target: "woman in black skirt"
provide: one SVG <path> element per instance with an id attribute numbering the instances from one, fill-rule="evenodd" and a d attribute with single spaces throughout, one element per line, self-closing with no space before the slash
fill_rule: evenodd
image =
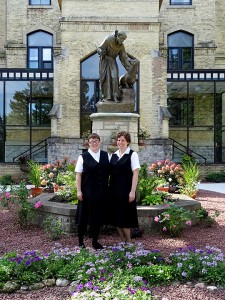
<path id="1" fill-rule="evenodd" d="M 108 194 L 109 163 L 109 157 L 107 152 L 100 150 L 100 138 L 98 134 L 94 133 L 88 137 L 89 149 L 81 155 L 78 158 L 75 170 L 76 172 L 76 181 L 78 201 L 76 220 L 78 227 L 78 231 L 79 247 L 85 247 L 84 242 L 84 236 L 86 231 L 87 225 L 89 225 L 93 238 L 92 245 L 94 249 L 103 249 L 102 245 L 98 241 L 100 227 L 105 223 L 104 220 L 106 213 Z"/>
<path id="2" fill-rule="evenodd" d="M 117 227 L 121 240 L 126 243 L 131 243 L 131 239 L 130 228 L 134 228 L 138 227 L 138 222 L 136 202 L 135 198 L 136 188 L 138 180 L 138 175 L 140 167 L 139 159 L 138 154 L 130 149 L 129 146 L 131 139 L 129 132 L 122 131 L 117 134 L 117 145 L 119 150 L 114 153 L 111 158 L 110 163 L 110 192 L 111 204 L 113 215 L 113 224 Z"/>

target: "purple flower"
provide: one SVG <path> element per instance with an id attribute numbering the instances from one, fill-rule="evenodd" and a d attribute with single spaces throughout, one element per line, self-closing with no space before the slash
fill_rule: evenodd
<path id="1" fill-rule="evenodd" d="M 105 277 L 101 277 L 100 280 L 102 282 L 106 281 L 106 278 Z"/>

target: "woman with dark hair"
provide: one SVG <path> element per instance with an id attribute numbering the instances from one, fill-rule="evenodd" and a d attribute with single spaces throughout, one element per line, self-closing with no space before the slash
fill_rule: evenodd
<path id="1" fill-rule="evenodd" d="M 138 175 L 140 167 L 139 159 L 138 154 L 130 149 L 129 145 L 131 141 L 130 133 L 122 131 L 117 134 L 117 145 L 119 149 L 112 155 L 110 162 L 110 192 L 111 202 L 113 214 L 113 224 L 116 226 L 122 242 L 131 243 L 131 239 L 130 228 L 134 228 L 138 227 L 138 223 L 136 202 L 135 198 L 136 188 L 138 180 Z"/>
<path id="2" fill-rule="evenodd" d="M 94 249 L 103 249 L 102 245 L 98 241 L 100 228 L 104 223 L 104 217 L 108 196 L 109 161 L 109 158 L 107 152 L 100 150 L 100 138 L 98 134 L 94 133 L 88 137 L 89 149 L 81 155 L 78 158 L 75 170 L 76 172 L 76 180 L 78 203 L 76 219 L 76 223 L 78 224 L 78 231 L 79 247 L 85 247 L 84 242 L 84 236 L 88 225 L 89 225 L 93 238 L 92 245 Z"/>

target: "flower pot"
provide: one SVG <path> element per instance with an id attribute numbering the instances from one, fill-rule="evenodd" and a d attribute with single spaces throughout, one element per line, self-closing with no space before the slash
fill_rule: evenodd
<path id="1" fill-rule="evenodd" d="M 116 146 L 117 144 L 117 140 L 114 138 L 111 139 L 111 144 L 112 146 Z"/>
<path id="2" fill-rule="evenodd" d="M 143 139 L 139 138 L 138 145 L 140 146 L 144 146 L 145 144 Z"/>
<path id="3" fill-rule="evenodd" d="M 168 192 L 169 188 L 170 187 L 166 187 L 160 186 L 156 188 L 158 189 L 156 190 L 164 192 Z"/>
<path id="4" fill-rule="evenodd" d="M 34 197 L 40 195 L 42 193 L 43 189 L 42 187 L 36 187 L 38 188 L 33 187 L 32 189 L 31 187 L 30 195 Z"/>

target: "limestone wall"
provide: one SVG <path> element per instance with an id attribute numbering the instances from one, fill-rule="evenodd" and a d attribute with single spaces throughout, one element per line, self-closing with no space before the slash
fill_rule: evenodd
<path id="1" fill-rule="evenodd" d="M 27 0 L 18 1 L 12 0 L 7 0 L 6 11 L 7 22 L 4 30 L 6 34 L 5 40 L 6 56 L 7 54 L 6 67 L 9 68 L 26 68 L 27 50 L 26 51 L 27 40 L 26 38 L 28 33 L 37 30 L 44 30 L 49 32 L 53 34 L 54 38 L 54 47 L 60 42 L 60 29 L 59 22 L 60 12 L 59 7 L 57 1 L 52 1 L 52 6 L 29 6 Z M 0 48 L 1 46 L 1 40 L 0 42 Z"/>
<path id="2" fill-rule="evenodd" d="M 160 38 L 160 44 L 162 47 L 167 47 L 167 35 L 175 31 L 182 30 L 186 31 L 190 33 L 194 34 L 194 45 L 195 49 L 194 58 L 194 69 L 204 69 L 202 68 L 210 69 L 215 68 L 215 62 L 216 48 L 218 44 L 218 37 L 221 39 L 217 33 L 218 31 L 218 24 L 216 20 L 218 13 L 216 9 L 218 1 L 222 6 L 222 1 L 208 0 L 193 1 L 193 5 L 181 6 L 177 5 L 173 6 L 169 5 L 169 0 L 164 0 L 161 8 L 160 15 L 162 18 Z"/>

